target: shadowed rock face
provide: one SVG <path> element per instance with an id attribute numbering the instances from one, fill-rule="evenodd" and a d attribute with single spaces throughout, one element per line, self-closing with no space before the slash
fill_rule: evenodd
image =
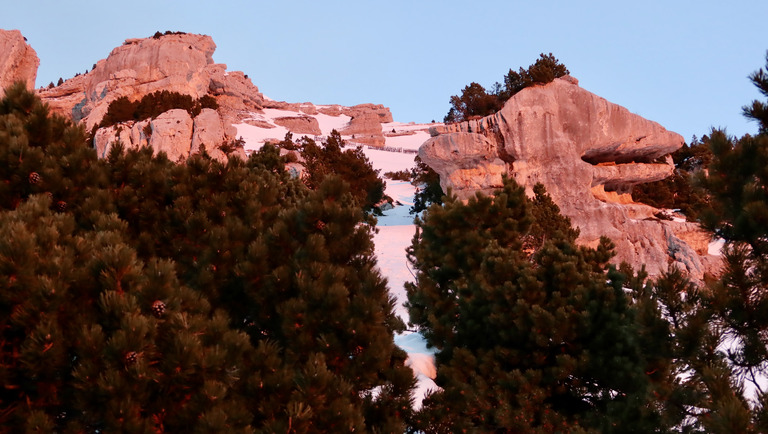
<path id="1" fill-rule="evenodd" d="M 488 194 L 502 185 L 502 175 L 509 174 L 531 194 L 535 183 L 542 183 L 555 202 L 580 230 L 579 243 L 595 246 L 602 234 L 610 237 L 617 246 L 616 262 L 626 261 L 638 268 L 644 264 L 652 276 L 666 271 L 672 263 L 699 280 L 715 260 L 701 258 L 707 253 L 699 246 L 698 253 L 675 233 L 688 234 L 699 231 L 695 224 L 657 220 L 655 208 L 631 202 L 632 185 L 664 179 L 672 174 L 674 167 L 668 154 L 685 144 L 681 136 L 579 87 L 576 78 L 564 77 L 546 85 L 524 89 L 508 101 L 499 113 L 476 120 L 447 125 L 432 132 L 434 136 L 421 147 L 419 156 L 439 174 L 444 192 L 449 188 L 460 198 L 467 198 L 479 191 Z"/>
<path id="2" fill-rule="evenodd" d="M 39 59 L 34 49 L 27 44 L 20 31 L 16 30 L 4 30 L 0 29 L 0 96 L 4 93 L 5 88 L 17 81 L 22 81 L 26 83 L 28 89 L 34 89 L 38 66 L 39 66 Z"/>

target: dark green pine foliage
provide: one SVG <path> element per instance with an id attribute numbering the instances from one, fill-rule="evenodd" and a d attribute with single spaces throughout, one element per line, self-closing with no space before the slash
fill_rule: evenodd
<path id="1" fill-rule="evenodd" d="M 417 156 L 414 160 L 416 164 L 411 173 L 412 180 L 411 183 L 417 188 L 414 197 L 414 203 L 410 210 L 411 213 L 418 213 L 428 208 L 431 203 L 442 204 L 442 198 L 444 194 L 440 185 L 439 175 L 430 167 Z"/>
<path id="2" fill-rule="evenodd" d="M 720 336 L 710 326 L 711 316 L 707 309 L 702 290 L 679 271 L 673 270 L 660 276 L 654 280 L 648 280 L 642 271 L 635 276 L 628 266 L 622 265 L 622 271 L 627 279 L 624 286 L 631 288 L 640 328 L 638 336 L 647 362 L 646 373 L 650 381 L 659 415 L 664 426 L 675 427 L 674 432 L 711 432 L 713 405 L 721 405 L 726 402 L 744 404 L 727 386 L 728 393 L 723 393 L 722 382 L 725 365 L 722 356 L 716 352 Z M 731 432 L 743 432 L 737 429 Z"/>
<path id="3" fill-rule="evenodd" d="M 0 432 L 41 431 L 161 432 L 166 431 L 234 432 L 403 431 L 410 411 L 411 370 L 404 366 L 405 354 L 393 344 L 393 331 L 402 329 L 373 256 L 370 222 L 342 180 L 330 175 L 313 190 L 288 175 L 277 149 L 268 145 L 245 161 L 234 158 L 222 164 L 203 153 L 178 165 L 148 149 L 124 150 L 118 143 L 103 162 L 85 144 L 84 131 L 53 115 L 21 86 L 11 89 L 0 103 L 0 158 L 2 162 L 0 189 L 0 341 L 3 345 L 0 360 Z"/>
<path id="4" fill-rule="evenodd" d="M 300 154 L 303 159 L 306 172 L 304 179 L 305 183 L 312 189 L 317 189 L 326 177 L 332 174 L 336 175 L 349 184 L 352 197 L 364 210 L 370 211 L 383 200 L 386 185 L 379 175 L 379 171 L 374 169 L 360 146 L 344 150 L 346 143 L 337 131 L 333 130 L 326 140 L 319 145 L 314 140 L 304 136 L 295 144 L 291 142 L 291 137 L 287 136 L 285 141 L 280 145 L 289 149 L 295 147 L 300 148 Z"/>
<path id="5" fill-rule="evenodd" d="M 209 304 L 196 293 L 179 285 L 172 262 L 154 260 L 145 265 L 121 237 L 127 226 L 113 215 L 102 214 L 91 231 L 80 232 L 71 214 L 51 211 L 49 198 L 38 194 L 15 210 L 0 214 L 2 295 L 3 354 L 0 378 L 5 386 L 2 396 L 3 407 L 10 411 L 2 415 L 4 426 L 39 430 L 151 432 L 157 430 L 182 430 L 235 429 L 249 426 L 252 417 L 241 394 L 235 393 L 244 363 L 252 348 L 246 334 L 231 329 L 225 312 L 213 312 Z"/>
<path id="6" fill-rule="evenodd" d="M 768 171 L 768 119 L 765 115 L 766 102 L 756 101 L 744 108 L 746 116 L 758 121 L 759 131 L 756 136 L 746 135 L 738 139 L 730 137 L 721 131 L 713 131 L 708 142 L 713 155 L 707 171 L 700 174 L 698 180 L 707 190 L 710 196 L 709 206 L 700 214 L 704 226 L 726 241 L 723 249 L 724 269 L 721 278 L 709 284 L 702 296 L 714 338 L 706 345 L 702 346 L 699 375 L 710 400 L 703 405 L 707 416 L 700 419 L 708 432 L 765 432 L 768 428 L 768 391 L 760 380 L 768 374 L 768 287 Z M 768 91 L 765 69 L 761 69 L 750 77 L 764 97 Z"/>
<path id="7" fill-rule="evenodd" d="M 743 107 L 743 113 L 748 118 L 757 121 L 759 126 L 759 134 L 763 135 L 768 134 L 768 103 L 758 100 L 754 100 L 751 105 Z M 766 66 L 751 74 L 749 77 L 753 84 L 757 87 L 759 91 L 764 97 L 768 98 L 768 52 L 766 55 Z"/>
<path id="8" fill-rule="evenodd" d="M 18 83 L 6 89 L 5 97 L 0 101 L 0 144 L 0 180 L 0 208 L 13 209 L 31 194 L 45 194 L 51 198 L 51 206 L 66 209 L 75 207 L 104 185 L 106 181 L 100 168 L 101 163 L 91 156 L 92 151 L 84 146 L 85 134 L 82 129 L 73 127 L 69 121 L 59 116 L 50 116 L 48 108 L 32 93 L 28 92 L 23 84 Z"/>
<path id="9" fill-rule="evenodd" d="M 266 388 L 259 387 L 254 393 L 265 393 L 271 396 L 284 396 L 290 408 L 306 405 L 312 413 L 284 421 L 281 407 L 265 408 L 264 418 L 275 421 L 266 425 L 268 431 L 283 431 L 292 426 L 297 431 L 339 431 L 379 429 L 388 432 L 402 431 L 404 427 L 395 414 L 406 415 L 410 406 L 408 394 L 413 381 L 411 371 L 402 368 L 406 354 L 392 345 L 391 330 L 402 330 L 403 325 L 393 314 L 394 301 L 387 295 L 386 283 L 374 268 L 370 227 L 363 224 L 365 217 L 339 178 L 329 177 L 304 201 L 280 213 L 269 230 L 249 244 L 248 255 L 253 260 L 238 267 L 239 282 L 251 309 L 243 313 L 249 332 L 254 339 L 279 343 L 283 349 L 285 364 L 293 367 L 291 381 Z"/>
<path id="10" fill-rule="evenodd" d="M 639 340 L 635 312 L 622 288 L 623 276 L 605 265 L 612 255 L 610 242 L 604 238 L 595 250 L 574 246 L 575 233 L 538 186 L 536 200 L 528 200 L 522 188 L 509 178 L 493 198 L 478 194 L 465 204 L 453 197 L 447 197 L 443 206 L 432 205 L 417 222 L 417 233 L 408 252 L 418 280 L 407 285 L 410 318 L 437 352 L 438 384 L 443 390 L 426 397 L 423 408 L 415 417 L 414 428 L 428 432 L 573 432 L 593 430 L 599 432 L 652 432 L 660 427 L 659 416 L 651 404 L 649 383 Z"/>
<path id="11" fill-rule="evenodd" d="M 476 116 L 486 116 L 494 113 L 501 109 L 507 100 L 520 91 L 527 87 L 551 82 L 555 79 L 569 74 L 568 69 L 551 53 L 546 55 L 541 53 L 539 59 L 527 68 L 520 67 L 518 73 L 511 69 L 504 77 L 503 83 L 496 82 L 489 93 L 481 84 L 473 82 L 462 90 L 461 95 L 451 96 L 450 101 L 451 107 L 443 122 L 462 122 Z"/>

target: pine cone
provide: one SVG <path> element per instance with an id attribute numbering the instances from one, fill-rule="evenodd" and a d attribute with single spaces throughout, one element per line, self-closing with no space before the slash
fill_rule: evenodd
<path id="1" fill-rule="evenodd" d="M 131 351 L 126 353 L 124 357 L 124 361 L 126 365 L 131 365 L 136 363 L 139 357 L 138 353 L 134 351 Z"/>
<path id="2" fill-rule="evenodd" d="M 28 182 L 31 184 L 36 184 L 41 181 L 41 176 L 36 172 L 31 172 L 28 177 Z"/>
<path id="3" fill-rule="evenodd" d="M 155 300 L 152 306 L 152 310 L 153 314 L 156 318 L 159 318 L 163 316 L 166 310 L 166 306 L 164 302 L 160 300 Z"/>

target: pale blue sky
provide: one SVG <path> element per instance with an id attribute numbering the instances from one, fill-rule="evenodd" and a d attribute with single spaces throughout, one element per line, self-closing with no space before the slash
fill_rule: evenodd
<path id="1" fill-rule="evenodd" d="M 442 119 L 449 107 L 448 99 L 474 80 L 488 88 L 511 68 L 530 65 L 541 52 L 553 52 L 580 81 L 582 87 L 685 136 L 706 134 L 711 127 L 725 127 L 732 136 L 756 132 L 756 126 L 741 117 L 741 107 L 760 96 L 746 76 L 764 65 L 768 45 L 768 1 L 679 1 L 671 0 L 619 1 L 400 1 L 252 1 L 220 0 L 216 2 L 137 0 L 118 2 L 97 1 L 1 0 L 0 29 L 20 29 L 41 58 L 37 86 L 85 71 L 127 38 L 151 36 L 155 31 L 173 30 L 211 35 L 218 47 L 213 60 L 246 73 L 265 95 L 277 100 L 351 105 L 368 102 L 390 106 L 395 120 L 423 122 Z"/>

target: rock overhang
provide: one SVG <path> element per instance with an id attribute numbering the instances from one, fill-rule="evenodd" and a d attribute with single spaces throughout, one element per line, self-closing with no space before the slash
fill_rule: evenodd
<path id="1" fill-rule="evenodd" d="M 478 191 L 489 193 L 500 186 L 503 175 L 510 175 L 531 194 L 535 183 L 542 183 L 554 201 L 581 231 L 579 242 L 594 246 L 601 235 L 609 235 L 617 245 L 617 261 L 625 260 L 636 266 L 647 264 L 651 275 L 666 271 L 671 264 L 690 272 L 695 279 L 704 277 L 700 258 L 682 258 L 679 248 L 667 248 L 686 244 L 669 234 L 677 230 L 691 231 L 690 222 L 677 229 L 675 222 L 662 222 L 653 216 L 658 210 L 631 201 L 631 190 L 634 185 L 664 179 L 673 173 L 674 167 L 669 154 L 685 145 L 682 136 L 579 87 L 578 81 L 569 76 L 547 84 L 526 88 L 508 100 L 500 111 L 492 115 L 434 129 L 432 137 L 420 149 L 419 156 L 438 173 L 444 190 L 450 189 L 461 198 L 466 198 Z"/>

